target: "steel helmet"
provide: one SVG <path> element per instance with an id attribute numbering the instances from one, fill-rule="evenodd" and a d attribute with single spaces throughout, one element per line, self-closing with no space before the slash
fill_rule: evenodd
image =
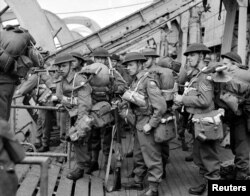
<path id="1" fill-rule="evenodd" d="M 126 55 L 122 64 L 125 64 L 131 61 L 140 61 L 144 62 L 147 61 L 145 57 L 141 53 L 135 52 L 131 52 L 127 54 Z"/>
<path id="2" fill-rule="evenodd" d="M 90 80 L 90 85 L 96 87 L 103 87 L 107 86 L 110 82 L 109 77 L 110 79 L 109 71 L 108 67 L 105 65 L 101 63 L 93 63 L 93 64 L 83 67 L 81 71 L 79 72 L 86 73 L 91 73 L 101 67 L 101 71 Z"/>
<path id="3" fill-rule="evenodd" d="M 240 64 L 242 63 L 242 60 L 240 56 L 235 52 L 227 52 L 229 53 L 222 54 L 221 57 L 224 58 L 226 57 L 227 58 Z"/>
<path id="4" fill-rule="evenodd" d="M 111 59 L 118 61 L 120 61 L 120 59 L 119 55 L 113 54 L 111 55 Z"/>
<path id="5" fill-rule="evenodd" d="M 207 48 L 204 44 L 198 43 L 193 43 L 195 44 L 191 44 L 184 53 L 184 54 L 186 57 L 189 53 L 194 52 L 202 52 L 206 54 L 206 53 L 210 53 L 211 52 L 210 49 Z"/>
<path id="6" fill-rule="evenodd" d="M 74 51 L 70 53 L 73 57 L 77 58 L 83 61 L 85 61 L 85 60 L 81 54 L 79 53 L 81 52 Z"/>
<path id="7" fill-rule="evenodd" d="M 102 47 L 98 47 L 100 48 L 97 48 L 92 52 L 91 56 L 96 57 L 109 57 L 110 55 L 108 51 L 104 48 Z"/>
<path id="8" fill-rule="evenodd" d="M 149 49 L 142 51 L 142 54 L 146 57 L 155 57 L 156 58 L 160 56 L 157 54 L 156 55 L 156 51 L 152 49 Z"/>
<path id="9" fill-rule="evenodd" d="M 74 58 L 71 54 L 67 53 L 65 54 L 63 54 L 56 56 L 55 60 L 54 65 L 58 65 L 64 63 L 74 61 Z"/>
<path id="10" fill-rule="evenodd" d="M 158 64 L 158 66 L 167 68 L 171 68 L 172 66 L 173 59 L 169 57 L 165 57 L 167 58 L 163 58 L 159 59 Z"/>

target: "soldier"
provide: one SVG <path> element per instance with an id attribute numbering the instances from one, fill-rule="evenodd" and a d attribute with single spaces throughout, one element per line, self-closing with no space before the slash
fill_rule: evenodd
<path id="1" fill-rule="evenodd" d="M 95 64 L 96 63 L 100 63 L 106 65 L 108 65 L 110 72 L 109 81 L 113 80 L 106 86 L 98 87 L 93 84 L 92 87 L 93 91 L 92 92 L 92 96 L 94 104 L 98 102 L 105 101 L 111 102 L 112 98 L 114 98 L 114 94 L 120 94 L 124 92 L 127 86 L 126 81 L 125 81 L 117 70 L 110 67 L 108 59 L 110 55 L 106 49 L 102 48 L 96 48 L 91 55 L 94 59 Z M 99 168 L 98 162 L 99 152 L 101 150 L 101 145 L 103 151 L 104 157 L 104 165 L 108 166 L 107 165 L 111 142 L 112 136 L 112 127 L 110 126 L 105 126 L 107 127 L 99 128 L 94 128 L 91 132 L 90 144 L 91 154 L 91 165 L 86 173 L 90 174 L 94 171 L 98 170 Z M 101 135 L 103 135 L 103 139 L 102 146 L 101 144 Z M 113 72 L 113 77 L 112 75 Z"/>
<path id="2" fill-rule="evenodd" d="M 223 59 L 223 65 L 227 66 L 227 73 L 233 78 L 229 82 L 220 86 L 222 90 L 219 94 L 221 98 L 228 94 L 232 96 L 237 95 L 237 99 L 236 99 L 231 103 L 234 104 L 230 107 L 231 104 L 227 104 L 230 102 L 230 98 L 223 99 L 224 103 L 227 105 L 226 110 L 226 114 L 225 121 L 229 124 L 230 130 L 230 146 L 232 151 L 235 156 L 234 160 L 235 166 L 235 180 L 243 180 L 250 179 L 248 175 L 249 169 L 249 162 L 250 140 L 250 135 L 249 128 L 250 130 L 249 111 L 249 92 L 250 86 L 249 79 L 249 71 L 247 70 L 240 69 L 238 65 L 242 63 L 240 56 L 234 52 L 228 52 L 228 53 L 221 55 Z M 247 101 L 242 103 L 237 107 L 238 103 L 240 103 L 239 96 L 242 100 L 247 99 Z M 232 108 L 236 108 L 235 110 Z"/>
<path id="3" fill-rule="evenodd" d="M 112 54 L 111 57 L 112 64 L 114 68 L 118 71 L 126 82 L 127 82 L 128 86 L 132 83 L 132 79 L 130 75 L 128 73 L 126 69 L 123 65 L 120 64 L 121 60 L 119 56 L 115 54 Z"/>
<path id="4" fill-rule="evenodd" d="M 145 50 L 141 53 L 144 55 L 147 60 L 144 64 L 144 67 L 148 69 L 148 70 L 156 73 L 159 75 L 161 83 L 161 88 L 164 88 L 164 90 L 168 90 L 173 89 L 175 80 L 173 75 L 173 71 L 171 69 L 163 67 L 161 67 L 156 64 L 156 59 L 160 56 L 156 54 L 155 50 L 151 49 L 147 49 L 149 50 Z M 163 142 L 162 144 L 161 142 L 162 151 L 163 165 L 164 171 L 163 169 L 163 174 L 162 178 L 163 180 L 166 176 L 166 173 L 165 168 L 168 161 L 169 155 L 169 143 L 167 142 Z M 172 112 L 173 99 L 168 99 L 166 100 L 168 111 L 168 112 Z"/>
<path id="5" fill-rule="evenodd" d="M 129 103 L 131 104 L 131 108 L 136 116 L 136 121 L 135 125 L 137 130 L 136 135 L 134 150 L 134 158 L 136 161 L 136 167 L 134 170 L 135 176 L 132 182 L 123 185 L 127 188 L 138 189 L 142 189 L 142 183 L 146 172 L 148 176 L 149 187 L 144 190 L 141 196 L 154 196 L 158 195 L 158 186 L 161 180 L 163 174 L 162 153 L 160 144 L 154 141 L 154 129 L 158 126 L 161 119 L 163 115 L 166 111 L 166 102 L 159 88 L 159 84 L 156 80 L 153 74 L 150 74 L 147 70 L 143 70 L 143 64 L 146 60 L 142 54 L 135 52 L 131 52 L 126 55 L 123 64 L 126 64 L 129 74 L 133 77 L 133 81 L 130 87 L 130 91 L 134 91 L 138 96 L 142 95 L 141 99 L 141 103 L 135 102 Z M 131 102 L 130 95 L 126 98 L 125 93 L 122 98 Z"/>
<path id="6" fill-rule="evenodd" d="M 194 43 L 189 46 L 184 54 L 187 58 L 189 65 L 190 65 L 192 78 L 189 86 L 189 90 L 182 95 L 175 95 L 174 101 L 178 104 L 183 104 L 188 112 L 192 115 L 199 114 L 205 114 L 210 112 L 214 110 L 214 104 L 213 100 L 214 96 L 213 89 L 213 83 L 207 79 L 207 74 L 202 73 L 201 71 L 206 65 L 204 61 L 205 55 L 211 51 L 204 44 Z M 202 194 L 206 190 L 207 184 L 207 180 L 220 180 L 220 162 L 218 154 L 218 150 L 219 140 L 210 140 L 202 142 L 195 138 L 194 146 L 193 151 L 193 156 L 195 164 L 199 167 L 199 172 L 204 180 L 199 186 L 190 188 L 189 191 L 190 194 Z"/>
<path id="7" fill-rule="evenodd" d="M 31 92 L 32 91 L 37 87 L 37 95 L 34 91 L 33 94 L 35 94 L 41 98 L 50 92 L 55 90 L 55 84 L 53 84 L 53 80 L 54 80 L 52 76 L 46 73 L 40 73 L 36 74 L 33 74 L 29 76 L 27 80 L 22 83 L 19 88 L 16 92 L 16 95 L 26 95 L 26 94 Z M 54 111 L 44 110 L 39 110 L 38 112 L 37 127 L 35 145 L 36 148 L 38 148 L 37 152 L 45 152 L 49 151 L 50 136 L 50 132 L 52 131 L 53 120 L 55 117 L 55 113 Z M 35 96 L 36 101 L 41 102 L 38 104 L 46 106 L 51 106 L 54 104 L 51 102 L 46 102 L 49 100 L 44 100 L 36 98 Z"/>
<path id="8" fill-rule="evenodd" d="M 82 177 L 84 173 L 84 169 L 85 165 L 89 163 L 90 159 L 88 152 L 87 143 L 89 136 L 88 132 L 81 127 L 88 122 L 85 120 L 88 119 L 89 112 L 92 108 L 91 87 L 87 84 L 78 89 L 73 91 L 73 88 L 79 86 L 84 83 L 88 79 L 83 75 L 77 74 L 75 71 L 75 64 L 73 63 L 75 60 L 72 55 L 68 54 L 64 54 L 56 57 L 54 64 L 59 67 L 62 77 L 62 81 L 58 84 L 57 89 L 57 95 L 59 100 L 69 109 L 69 113 L 71 118 L 71 124 L 72 126 L 69 133 L 73 142 L 77 167 L 67 175 L 67 179 L 76 180 Z"/>

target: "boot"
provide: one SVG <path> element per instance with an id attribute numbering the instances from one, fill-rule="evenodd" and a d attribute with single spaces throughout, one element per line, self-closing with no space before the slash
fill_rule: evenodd
<path id="1" fill-rule="evenodd" d="M 203 194 L 206 190 L 207 184 L 199 184 L 201 185 L 194 187 L 192 187 L 189 189 L 189 193 L 195 195 L 199 195 Z"/>
<path id="2" fill-rule="evenodd" d="M 133 180 L 131 181 L 130 181 L 126 183 L 122 184 L 122 186 L 126 189 L 141 190 L 143 190 L 143 182 L 136 182 Z"/>
<path id="3" fill-rule="evenodd" d="M 83 177 L 84 173 L 84 169 L 78 167 L 69 173 L 68 174 L 66 177 L 71 180 L 75 180 L 74 181 L 79 179 Z"/>
<path id="4" fill-rule="evenodd" d="M 99 166 L 98 162 L 94 161 L 96 162 L 91 162 L 90 165 L 91 166 L 87 169 L 86 174 L 87 174 L 91 175 L 92 173 L 93 172 L 99 170 Z"/>
<path id="5" fill-rule="evenodd" d="M 152 189 L 148 188 L 144 190 L 142 194 L 139 195 L 141 196 L 158 196 L 158 191 L 153 191 Z"/>
<path id="6" fill-rule="evenodd" d="M 45 152 L 49 151 L 49 146 L 44 146 L 40 147 L 37 151 L 38 152 Z"/>
<path id="7" fill-rule="evenodd" d="M 192 162 L 193 161 L 193 157 L 192 154 L 190 155 L 186 157 L 185 156 L 185 161 L 188 162 Z"/>

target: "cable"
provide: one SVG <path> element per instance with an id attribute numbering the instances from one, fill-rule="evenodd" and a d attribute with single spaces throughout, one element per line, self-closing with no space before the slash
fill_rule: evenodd
<path id="1" fill-rule="evenodd" d="M 66 14 L 81 13 L 85 13 L 92 12 L 103 11 L 115 9 L 119 9 L 122 8 L 135 6 L 149 3 L 151 3 L 154 1 L 145 1 L 145 2 L 134 4 L 127 5 L 123 6 L 112 7 L 99 9 L 89 10 L 76 11 L 72 12 L 67 12 L 55 13 L 58 14 Z"/>

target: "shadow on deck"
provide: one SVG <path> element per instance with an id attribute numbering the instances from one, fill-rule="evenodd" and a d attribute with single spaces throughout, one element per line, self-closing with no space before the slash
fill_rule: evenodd
<path id="1" fill-rule="evenodd" d="M 140 194 L 140 191 L 130 190 L 122 190 L 109 193 L 105 192 L 103 184 L 104 184 L 104 178 L 105 174 L 102 155 L 100 159 L 101 170 L 94 172 L 92 176 L 86 175 L 75 182 L 67 179 L 66 175 L 69 171 L 68 164 L 64 163 L 65 164 L 58 163 L 55 159 L 51 159 L 48 179 L 49 177 L 48 194 L 50 196 L 136 196 Z M 188 196 L 188 188 L 199 183 L 200 179 L 198 175 L 198 169 L 193 162 L 184 162 L 185 157 L 191 153 L 182 151 L 180 141 L 176 140 L 170 141 L 170 158 L 169 162 L 166 166 L 167 178 L 161 182 L 159 189 L 159 196 Z M 19 186 L 17 196 L 40 196 L 39 186 L 40 170 L 39 166 L 33 165 L 17 165 L 16 168 L 19 180 Z M 122 182 L 125 182 L 129 180 L 128 175 L 132 170 L 133 164 L 133 158 L 127 158 L 123 160 L 122 167 Z M 227 149 L 221 148 L 221 161 L 229 160 L 233 158 L 231 151 Z M 129 134 L 123 141 L 123 152 L 128 152 L 129 148 L 131 148 L 131 136 Z M 112 175 L 111 173 L 109 183 L 112 183 Z M 75 165 L 72 160 L 72 169 Z"/>

